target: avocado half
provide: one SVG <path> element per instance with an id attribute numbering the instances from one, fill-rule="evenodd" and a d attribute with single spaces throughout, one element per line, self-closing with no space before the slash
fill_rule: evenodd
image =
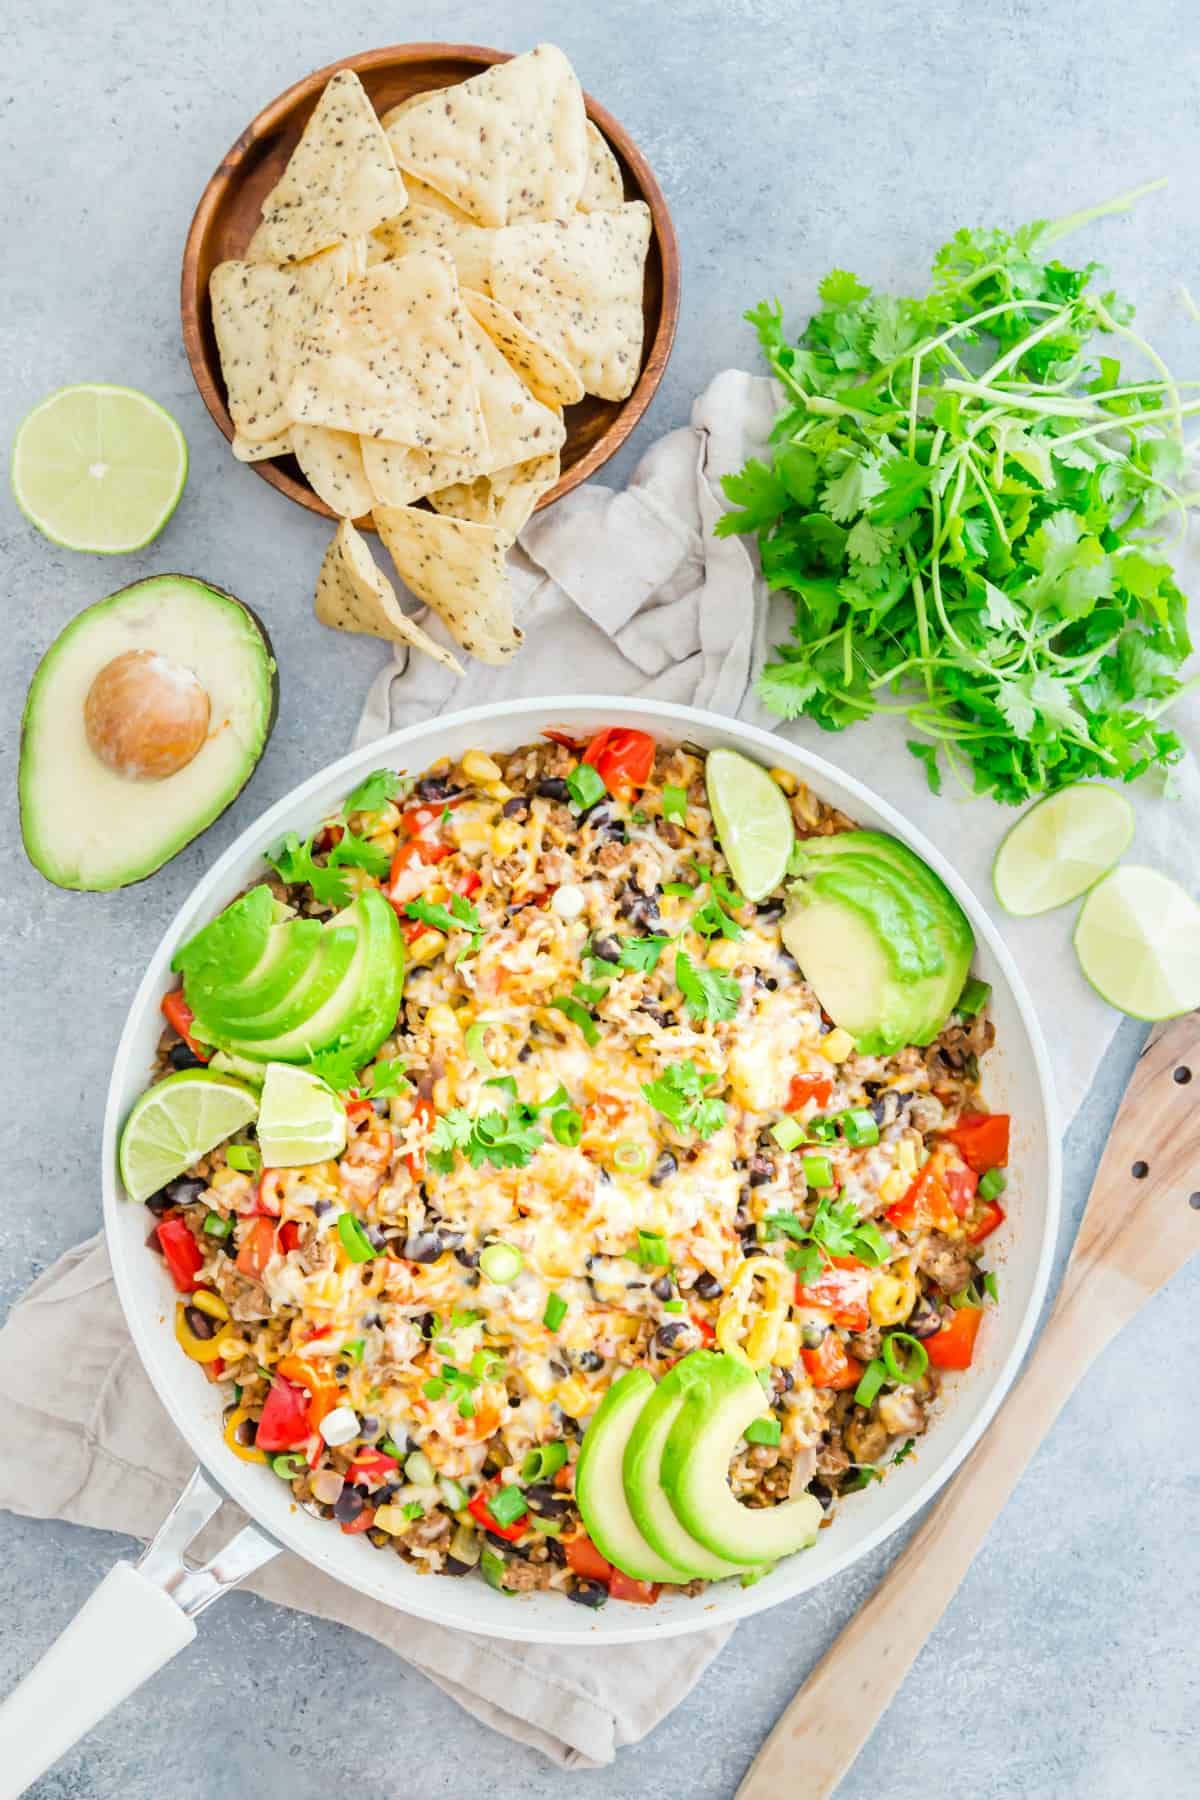
<path id="1" fill-rule="evenodd" d="M 268 634 L 252 610 L 227 592 L 192 577 L 169 573 L 135 583 L 86 608 L 59 635 L 36 669 L 23 712 L 18 782 L 22 836 L 29 859 L 50 882 L 68 889 L 107 892 L 151 875 L 216 820 L 235 799 L 259 763 L 279 708 L 277 667 Z M 192 672 L 208 694 L 211 714 L 205 739 L 189 762 L 163 779 L 136 779 L 110 768 L 92 749 L 85 727 L 83 706 L 99 671 L 129 651 L 150 651 Z"/>

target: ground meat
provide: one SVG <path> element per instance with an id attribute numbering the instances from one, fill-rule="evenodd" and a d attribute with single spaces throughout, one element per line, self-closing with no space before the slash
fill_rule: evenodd
<path id="1" fill-rule="evenodd" d="M 844 1434 L 847 1447 L 858 1464 L 873 1463 L 882 1456 L 887 1447 L 889 1432 L 878 1417 L 863 1416 L 851 1422 Z"/>
<path id="2" fill-rule="evenodd" d="M 543 853 L 539 862 L 539 873 L 549 885 L 558 886 L 575 882 L 577 873 L 573 860 L 563 851 L 555 849 Z"/>
<path id="3" fill-rule="evenodd" d="M 817 1472 L 827 1482 L 836 1481 L 847 1471 L 852 1460 L 842 1441 L 842 1433 L 838 1431 L 829 1434 L 828 1442 L 819 1449 L 817 1456 Z"/>
<path id="4" fill-rule="evenodd" d="M 523 1592 L 549 1588 L 553 1583 L 554 1565 L 548 1561 L 541 1564 L 526 1560 L 513 1559 L 507 1563 L 503 1579 L 503 1586 L 510 1591 Z"/>
<path id="5" fill-rule="evenodd" d="M 565 777 L 574 766 L 577 759 L 574 753 L 564 746 L 551 741 L 546 743 L 539 751 L 538 758 L 540 766 L 539 773 L 546 777 Z"/>
<path id="6" fill-rule="evenodd" d="M 632 865 L 633 851 L 631 845 L 615 840 L 610 840 L 602 845 L 596 856 L 596 865 L 601 873 L 608 876 L 626 873 Z"/>
<path id="7" fill-rule="evenodd" d="M 973 1273 L 973 1265 L 963 1248 L 940 1232 L 930 1232 L 922 1242 L 916 1257 L 918 1267 L 946 1294 L 956 1293 L 968 1283 Z"/>
<path id="8" fill-rule="evenodd" d="M 756 1445 L 748 1452 L 747 1461 L 750 1467 L 764 1471 L 773 1469 L 779 1462 L 781 1458 L 781 1452 L 777 1446 L 767 1445 Z"/>
<path id="9" fill-rule="evenodd" d="M 879 1420 L 886 1432 L 893 1436 L 922 1434 L 926 1428 L 925 1406 L 920 1397 L 910 1388 L 901 1388 L 883 1393 L 878 1403 Z"/>
<path id="10" fill-rule="evenodd" d="M 852 1355 L 865 1364 L 879 1356 L 881 1352 L 881 1329 L 874 1325 L 866 1330 L 849 1336 L 847 1347 Z"/>
<path id="11" fill-rule="evenodd" d="M 686 840 L 686 835 L 682 828 L 675 822 L 660 817 L 655 820 L 655 832 L 670 848 L 675 849 L 681 848 Z"/>

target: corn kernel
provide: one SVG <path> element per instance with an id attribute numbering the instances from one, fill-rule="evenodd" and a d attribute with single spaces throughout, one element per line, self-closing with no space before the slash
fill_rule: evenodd
<path id="1" fill-rule="evenodd" d="M 469 781 L 482 783 L 499 781 L 502 777 L 502 771 L 497 763 L 488 755 L 482 751 L 473 749 L 464 754 L 461 764 L 462 771 Z"/>
<path id="2" fill-rule="evenodd" d="M 406 959 L 409 966 L 419 966 L 430 963 L 443 947 L 446 941 L 445 935 L 432 929 L 420 933 L 407 948 Z"/>
<path id="3" fill-rule="evenodd" d="M 521 842 L 524 834 L 521 826 L 511 819 L 504 819 L 497 823 L 491 834 L 491 847 L 494 854 L 500 856 L 506 856 L 512 853 Z"/>
<path id="4" fill-rule="evenodd" d="M 916 1175 L 918 1166 L 916 1145 L 911 1139 L 905 1138 L 899 1142 L 896 1153 L 895 1166 L 896 1171 L 906 1175 L 910 1180 Z"/>
<path id="5" fill-rule="evenodd" d="M 450 1110 L 452 1104 L 451 1085 L 448 1077 L 442 1076 L 435 1081 L 432 1096 L 435 1108 L 439 1112 L 443 1113 Z"/>
<path id="6" fill-rule="evenodd" d="M 896 1324 L 906 1317 L 911 1305 L 906 1302 L 907 1284 L 890 1275 L 875 1276 L 871 1287 L 868 1304 L 871 1318 L 876 1325 L 884 1327 Z"/>
<path id="7" fill-rule="evenodd" d="M 826 1035 L 819 1046 L 821 1054 L 831 1063 L 840 1063 L 846 1061 L 855 1051 L 855 1041 L 849 1032 L 843 1028 L 837 1027 Z"/>
<path id="8" fill-rule="evenodd" d="M 530 1358 L 522 1372 L 525 1383 L 537 1398 L 548 1399 L 553 1395 L 556 1384 L 555 1380 L 548 1372 L 545 1362 L 539 1359 Z"/>
<path id="9" fill-rule="evenodd" d="M 505 802 L 513 797 L 513 791 L 502 779 L 484 784 L 484 791 L 490 799 L 500 802 Z"/>
<path id="10" fill-rule="evenodd" d="M 881 1181 L 879 1192 L 881 1200 L 889 1207 L 902 1200 L 910 1184 L 910 1178 L 900 1170 L 893 1170 Z"/>
<path id="11" fill-rule="evenodd" d="M 737 941 L 719 938 L 710 945 L 705 960 L 710 966 L 729 971 L 745 960 L 744 948 Z"/>
<path id="12" fill-rule="evenodd" d="M 784 793 L 790 796 L 796 792 L 798 783 L 796 777 L 787 771 L 779 768 L 771 768 L 769 772 L 770 777 Z"/>
<path id="13" fill-rule="evenodd" d="M 403 1506 L 389 1504 L 377 1508 L 374 1516 L 373 1527 L 395 1536 L 403 1535 L 410 1529 L 413 1522 L 406 1517 Z"/>
<path id="14" fill-rule="evenodd" d="M 460 1034 L 460 1028 L 453 1010 L 445 1002 L 439 1002 L 427 1010 L 424 1022 L 426 1028 L 432 1036 L 457 1038 Z"/>
<path id="15" fill-rule="evenodd" d="M 785 1322 L 780 1328 L 777 1342 L 770 1361 L 775 1365 L 783 1367 L 791 1367 L 800 1357 L 800 1336 L 796 1326 L 790 1322 Z"/>
<path id="16" fill-rule="evenodd" d="M 573 1376 L 558 1384 L 555 1397 L 562 1410 L 574 1419 L 582 1418 L 595 1409 L 596 1398 L 580 1380 Z"/>

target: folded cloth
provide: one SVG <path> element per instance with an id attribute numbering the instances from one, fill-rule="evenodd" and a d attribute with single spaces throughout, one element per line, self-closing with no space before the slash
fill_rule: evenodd
<path id="1" fill-rule="evenodd" d="M 804 721 L 784 726 L 760 709 L 751 684 L 767 653 L 788 632 L 787 600 L 765 594 L 750 546 L 740 538 L 714 539 L 711 528 L 722 507 L 719 477 L 763 449 L 777 405 L 771 382 L 727 370 L 697 400 L 691 424 L 654 444 L 623 493 L 589 484 L 529 523 L 512 561 L 526 648 L 509 668 L 473 665 L 464 681 L 401 649 L 372 686 L 356 736 L 359 743 L 442 712 L 496 700 L 568 691 L 637 694 L 696 704 L 782 731 L 870 784 L 946 849 L 981 900 L 990 905 L 990 857 L 1012 816 L 989 801 L 930 796 L 920 767 L 904 748 L 905 726 L 880 717 L 833 737 Z M 0 1507 L 147 1537 L 155 1531 L 186 1478 L 192 1458 L 160 1407 L 126 1332 L 103 1244 L 94 1239 L 58 1261 L 17 1305 L 0 1336 L 0 1392 L 8 1401 L 8 1454 L 0 1471 Z M 729 1634 L 717 1629 L 651 1646 L 568 1650 L 496 1643 L 390 1612 L 284 1554 L 246 1584 L 270 1599 L 352 1626 L 385 1643 L 481 1719 L 567 1767 L 594 1767 L 648 1733 L 691 1689 Z M 1075 909 L 1020 922 L 994 913 L 1029 982 L 1051 1047 L 1061 1098 L 1068 1117 L 1086 1093 L 1118 1020 L 1078 975 L 1068 941 Z M 1188 879 L 1200 825 L 1200 779 L 1190 764 L 1181 771 L 1176 800 L 1140 790 L 1135 855 Z M 1196 742 L 1200 703 L 1188 699 L 1172 715 L 1178 730 Z M 233 1528 L 234 1509 L 227 1507 L 209 1529 L 212 1543 Z M 38 1368 L 37 1405 L 30 1400 L 28 1369 Z M 437 619 L 422 618 L 428 630 L 445 637 Z"/>

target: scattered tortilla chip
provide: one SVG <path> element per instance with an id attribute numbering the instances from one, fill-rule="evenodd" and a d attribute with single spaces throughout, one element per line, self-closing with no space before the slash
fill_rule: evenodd
<path id="1" fill-rule="evenodd" d="M 621 169 L 608 142 L 590 118 L 586 123 L 588 150 L 588 169 L 584 187 L 578 202 L 578 209 L 585 212 L 618 210 L 624 202 L 624 184 Z"/>
<path id="2" fill-rule="evenodd" d="M 364 470 L 359 438 L 354 434 L 319 426 L 295 424 L 290 431 L 291 448 L 310 487 L 339 517 L 350 519 L 359 518 L 370 512 L 375 499 Z"/>
<path id="3" fill-rule="evenodd" d="M 232 447 L 235 458 L 248 464 L 289 454 L 291 450 L 290 431 L 285 431 L 275 438 L 256 443 L 246 439 L 235 432 Z"/>
<path id="4" fill-rule="evenodd" d="M 323 623 L 335 629 L 366 634 L 418 648 L 459 676 L 464 672 L 458 659 L 405 614 L 396 601 L 394 590 L 375 562 L 364 540 L 348 520 L 342 520 L 327 550 L 318 579 L 315 600 L 316 617 Z"/>
<path id="5" fill-rule="evenodd" d="M 428 457 L 408 446 L 384 440 L 362 437 L 360 443 L 365 475 L 375 500 L 387 506 L 405 506 L 427 493 Z"/>
<path id="6" fill-rule="evenodd" d="M 574 404 L 584 397 L 584 385 L 576 371 L 548 344 L 532 331 L 507 308 L 488 296 L 463 286 L 462 299 L 469 313 L 485 330 L 537 399 L 552 407 Z"/>
<path id="7" fill-rule="evenodd" d="M 405 188 L 385 133 L 356 73 L 342 68 L 327 83 L 282 176 L 263 202 L 263 216 L 246 253 L 251 261 L 294 262 L 369 231 L 380 222 L 397 214 L 406 204 Z"/>
<path id="8" fill-rule="evenodd" d="M 456 640 L 480 661 L 501 665 L 519 648 L 523 635 L 513 622 L 511 593 L 505 559 L 512 540 L 509 534 L 489 525 L 445 517 L 420 508 L 376 508 L 376 526 L 406 587 L 438 613 Z"/>
<path id="9" fill-rule="evenodd" d="M 465 336 L 465 318 L 453 265 L 442 253 L 426 250 L 378 265 L 333 295 L 301 348 L 288 396 L 290 415 L 296 422 L 320 424 L 430 450 L 469 454 L 482 445 L 483 429 Z"/>
<path id="10" fill-rule="evenodd" d="M 527 327 L 544 339 L 577 371 L 587 392 L 612 400 L 624 399 L 632 390 L 639 374 L 644 330 L 643 272 L 651 230 L 651 215 L 644 202 L 630 202 L 616 211 L 577 213 L 567 222 L 513 224 L 495 233 L 490 286 L 497 301 L 509 307 Z"/>
<path id="11" fill-rule="evenodd" d="M 444 251 L 454 262 L 461 283 L 486 291 L 489 278 L 492 232 L 467 220 L 457 221 L 445 212 L 414 201 L 410 198 L 409 206 L 394 218 L 379 225 L 372 234 L 370 255 L 375 259 L 403 256 L 418 248 L 434 248 Z"/>
<path id="12" fill-rule="evenodd" d="M 472 482 L 451 484 L 440 490 L 428 493 L 425 497 L 437 512 L 458 519 L 484 524 L 496 523 L 497 505 L 491 478 L 485 475 L 477 477 Z"/>
<path id="13" fill-rule="evenodd" d="M 345 245 L 293 268 L 233 261 L 217 265 L 210 280 L 210 302 L 230 413 L 242 444 L 273 442 L 284 434 L 291 420 L 286 401 L 292 364 L 300 339 L 333 293 L 347 281 L 354 264 L 354 251 Z"/>
<path id="14" fill-rule="evenodd" d="M 574 211 L 589 169 L 585 110 L 578 81 L 565 55 L 553 45 L 544 44 L 409 106 L 391 121 L 387 134 L 398 164 L 446 196 L 482 225 L 498 226 L 524 219 L 563 219 Z"/>
<path id="15" fill-rule="evenodd" d="M 561 470 L 561 456 L 556 452 L 506 468 L 496 470 L 469 483 L 452 485 L 426 496 L 432 506 L 440 513 L 456 518 L 497 525 L 515 537 L 534 511 L 538 501 L 558 480 Z"/>

